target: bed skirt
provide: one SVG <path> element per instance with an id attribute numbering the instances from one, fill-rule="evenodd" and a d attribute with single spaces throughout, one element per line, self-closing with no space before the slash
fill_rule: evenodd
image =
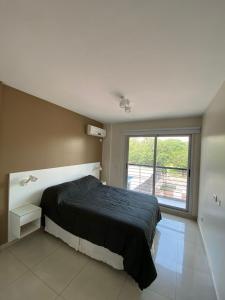
<path id="1" fill-rule="evenodd" d="M 45 231 L 60 239 L 70 246 L 71 247 L 80 252 L 90 257 L 99 261 L 101 261 L 113 267 L 114 268 L 119 270 L 123 270 L 123 257 L 103 247 L 94 244 L 84 239 L 80 238 L 65 230 L 58 225 L 45 215 Z"/>
<path id="2" fill-rule="evenodd" d="M 124 270 L 123 263 L 123 257 L 117 254 L 112 252 L 106 248 L 99 246 L 84 239 L 80 238 L 65 230 L 54 222 L 49 218 L 45 215 L 45 231 L 54 236 L 60 239 L 71 247 L 80 252 L 92 258 L 105 263 L 118 270 Z M 154 253 L 154 241 L 153 240 L 151 251 L 153 255 Z"/>

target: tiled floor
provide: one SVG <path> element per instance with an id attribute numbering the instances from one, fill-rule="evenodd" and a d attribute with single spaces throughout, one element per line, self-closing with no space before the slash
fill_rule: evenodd
<path id="1" fill-rule="evenodd" d="M 147 289 L 142 292 L 138 289 L 136 284 L 124 271 L 117 271 L 102 263 L 93 260 L 77 252 L 50 235 L 39 231 L 29 236 L 9 247 L 0 251 L 0 300 L 49 300 L 53 299 L 62 300 L 85 300 L 89 299 L 96 300 L 176 300 L 217 300 L 208 268 L 206 256 L 203 248 L 199 231 L 196 223 L 188 220 L 163 214 L 163 219 L 157 227 L 157 233 L 155 239 L 155 249 L 154 258 L 158 273 L 156 281 Z"/>
<path id="2" fill-rule="evenodd" d="M 168 198 L 158 197 L 157 195 L 157 197 L 159 204 L 173 207 L 178 208 L 185 209 L 186 207 L 186 202 L 184 199 L 183 201 L 181 200 L 172 199 Z"/>

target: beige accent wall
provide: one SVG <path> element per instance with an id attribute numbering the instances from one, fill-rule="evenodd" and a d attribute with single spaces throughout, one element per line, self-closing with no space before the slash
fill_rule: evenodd
<path id="1" fill-rule="evenodd" d="M 103 147 L 103 174 L 108 184 L 119 187 L 124 187 L 124 170 L 126 161 L 125 156 L 125 143 L 126 139 L 124 133 L 126 130 L 167 129 L 185 128 L 192 127 L 201 127 L 202 121 L 202 117 L 193 117 L 191 118 L 182 118 L 172 119 L 156 120 L 141 122 L 135 122 L 123 123 L 111 124 L 107 125 L 107 136 L 104 140 Z M 191 211 L 192 211 L 191 215 L 195 217 L 197 216 L 198 202 L 199 169 L 200 157 L 200 148 L 201 138 L 200 134 L 193 134 L 193 143 L 192 147 L 193 157 L 193 169 L 192 176 L 193 174 L 192 189 L 192 204 Z"/>
<path id="2" fill-rule="evenodd" d="M 55 167 L 77 164 L 101 161 L 102 146 L 98 138 L 85 135 L 85 128 L 88 123 L 97 126 L 102 127 L 101 123 L 95 121 L 58 106 L 7 86 L 0 83 L 0 244 L 6 242 L 7 238 L 8 188 L 8 173 L 13 172 Z"/>
<path id="3" fill-rule="evenodd" d="M 6 206 L 6 201 L 3 200 L 4 194 L 4 184 L 2 180 L 0 179 L 0 245 L 4 240 L 5 242 L 5 228 L 6 222 L 5 218 Z M 0 178 L 1 178 L 2 168 L 2 162 L 3 144 L 2 133 L 3 125 L 2 127 L 3 121 L 3 86 L 1 82 L 0 83 Z"/>
<path id="4" fill-rule="evenodd" d="M 225 300 L 225 216 L 225 82 L 205 113 L 203 120 L 202 141 L 201 161 L 199 211 L 199 215 L 198 219 L 208 257 L 213 276 L 218 298 L 220 300 Z M 213 198 L 214 193 L 219 198 L 217 203 Z M 221 206 L 219 204 L 221 200 Z"/>

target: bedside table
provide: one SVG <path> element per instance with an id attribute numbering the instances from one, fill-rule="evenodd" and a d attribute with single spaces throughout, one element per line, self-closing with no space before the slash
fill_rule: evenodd
<path id="1" fill-rule="evenodd" d="M 32 204 L 27 204 L 20 207 L 14 209 L 10 211 L 10 215 L 11 221 L 12 232 L 15 237 L 19 239 L 31 233 L 40 228 L 41 224 L 41 208 Z"/>

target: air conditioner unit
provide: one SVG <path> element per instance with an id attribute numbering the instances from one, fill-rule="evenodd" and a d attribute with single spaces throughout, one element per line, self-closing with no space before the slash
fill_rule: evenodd
<path id="1" fill-rule="evenodd" d="M 104 138 L 106 135 L 106 130 L 101 128 L 96 127 L 91 125 L 88 125 L 87 128 L 87 134 L 92 136 L 96 136 L 102 138 Z"/>

